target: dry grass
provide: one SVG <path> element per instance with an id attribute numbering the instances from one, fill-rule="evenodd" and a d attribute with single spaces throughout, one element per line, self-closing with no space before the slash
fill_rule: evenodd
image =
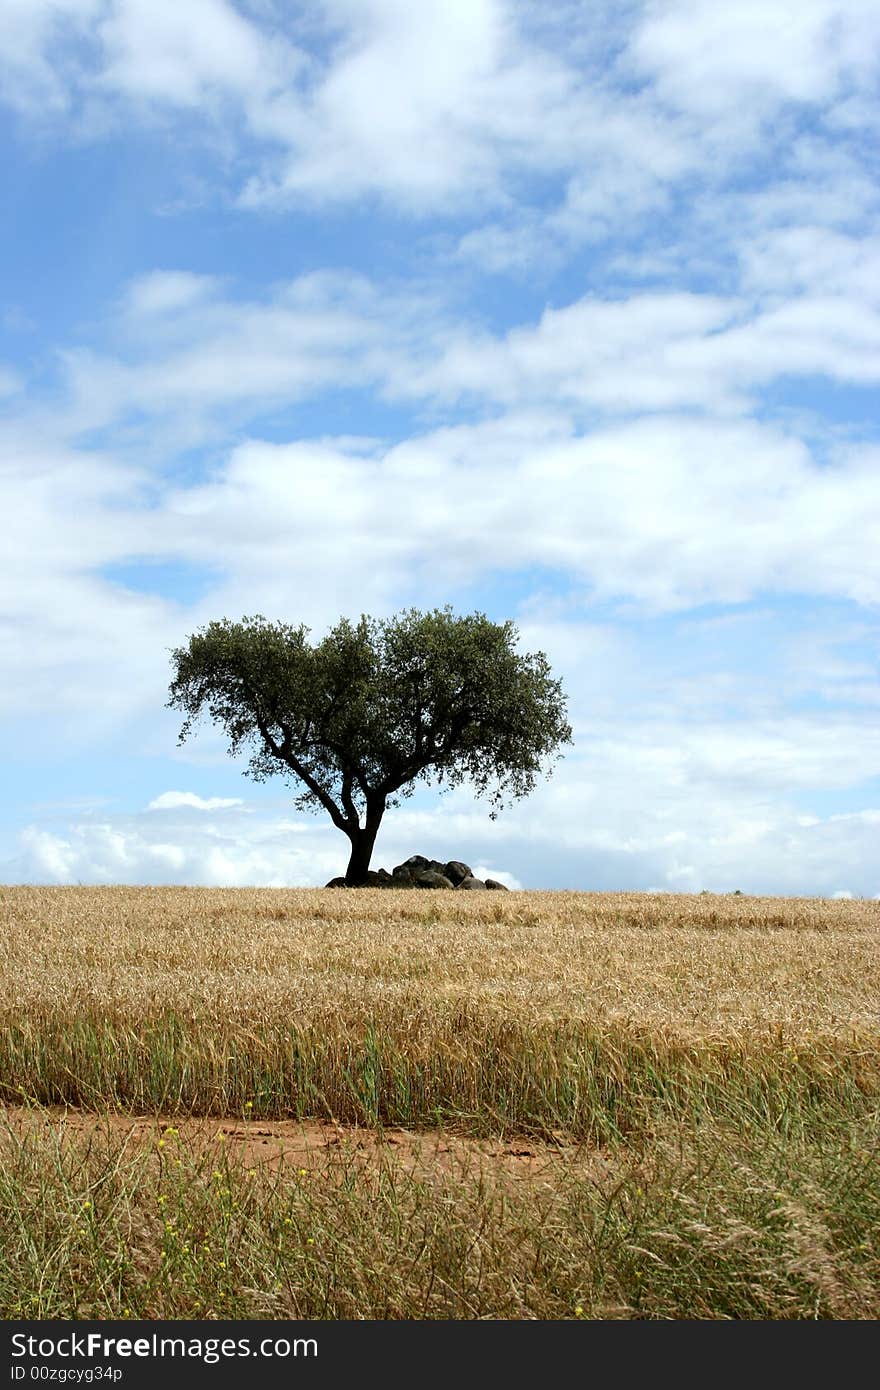
<path id="1" fill-rule="evenodd" d="M 276 1170 L 246 1168 L 230 1146 L 196 1144 L 187 1126 L 157 1128 L 151 1144 L 127 1136 L 117 1123 L 63 1137 L 56 1117 L 36 1113 L 24 1127 L 0 1123 L 0 1316 L 36 1318 L 466 1318 L 543 1319 L 598 1318 L 875 1318 L 880 1312 L 880 1171 L 877 1126 L 843 1124 L 807 1141 L 708 1121 L 694 1130 L 667 1128 L 655 1135 L 649 1154 L 618 1150 L 599 1163 L 590 1151 L 547 1156 L 518 1181 L 493 1181 L 486 1168 L 466 1161 L 430 1169 L 400 1161 L 397 1150 L 376 1151 L 366 1162 L 354 1140 L 335 1147 L 321 1171 L 292 1164 Z"/>
<path id="2" fill-rule="evenodd" d="M 8 1127 L 0 1137 L 0 1316 L 441 1317 L 876 1317 L 880 1312 L 880 1121 L 880 904 L 872 902 L 557 893 L 473 894 L 391 891 L 0 888 L 0 1098 L 32 1108 L 67 1104 L 100 1113 L 308 1119 L 374 1127 L 397 1126 L 483 1136 L 523 1134 L 547 1141 L 548 1164 L 513 1187 L 474 1171 L 402 1169 L 399 1159 L 365 1165 L 341 1151 L 335 1177 L 307 1182 L 291 1171 L 261 1176 L 209 1162 L 201 1149 L 128 1148 L 108 1121 L 106 1136 L 61 1145 L 53 1123 Z"/>

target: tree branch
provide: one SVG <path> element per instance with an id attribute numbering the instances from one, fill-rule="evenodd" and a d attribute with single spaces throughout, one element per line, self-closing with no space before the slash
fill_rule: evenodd
<path id="1" fill-rule="evenodd" d="M 359 817 L 352 798 L 352 772 L 350 767 L 344 770 L 343 774 L 341 794 L 341 798 L 343 806 L 350 820 L 359 824 Z"/>
<path id="2" fill-rule="evenodd" d="M 291 740 L 291 731 L 281 725 L 285 740 L 279 745 L 270 731 L 267 723 L 258 710 L 255 710 L 255 717 L 261 734 L 273 755 L 290 767 L 316 797 L 327 812 L 336 826 L 348 835 L 360 827 L 356 813 L 351 819 L 344 816 L 334 801 L 313 777 L 292 751 Z"/>

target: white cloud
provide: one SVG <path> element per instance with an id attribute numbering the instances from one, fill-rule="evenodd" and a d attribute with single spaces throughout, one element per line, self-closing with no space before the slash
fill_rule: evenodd
<path id="1" fill-rule="evenodd" d="M 763 389 L 790 378 L 819 376 L 862 387 L 880 382 L 880 299 L 874 289 L 877 256 L 867 240 L 809 228 L 757 232 L 741 249 L 745 279 L 757 297 L 687 292 L 642 292 L 614 298 L 587 295 L 498 335 L 452 317 L 436 286 L 399 291 L 344 272 L 310 274 L 276 286 L 260 299 L 222 298 L 216 278 L 168 270 L 139 277 L 127 290 L 122 314 L 109 319 L 106 332 L 116 352 L 80 346 L 62 352 L 67 402 L 58 423 L 69 435 L 114 424 L 152 451 L 152 457 L 226 436 L 230 427 L 329 390 L 372 390 L 390 402 L 447 407 L 462 402 L 576 412 L 585 418 L 683 409 L 734 416 L 755 409 Z"/>
<path id="2" fill-rule="evenodd" d="M 880 381 L 880 301 L 876 289 L 877 256 L 869 240 L 812 227 L 757 231 L 741 248 L 746 287 L 758 292 L 759 299 L 688 292 L 642 292 L 610 299 L 590 294 L 498 335 L 451 319 L 435 288 L 400 292 L 343 272 L 307 275 L 280 285 L 260 301 L 221 298 L 216 278 L 169 270 L 141 276 L 127 290 L 125 313 L 107 326 L 122 342 L 116 356 L 80 347 L 64 352 L 68 393 L 67 429 L 95 428 L 138 411 L 192 435 L 193 423 L 208 436 L 220 424 L 333 388 L 376 389 L 392 400 L 453 402 L 459 399 L 628 414 L 683 407 L 742 413 L 764 387 L 789 376 L 820 376 L 861 385 Z"/>
<path id="3" fill-rule="evenodd" d="M 0 869 L 0 875 L 5 882 L 138 884 L 193 884 L 201 886 L 317 886 L 339 871 L 341 849 L 334 853 L 318 836 L 307 849 L 289 843 L 289 836 L 277 833 L 271 824 L 263 824 L 248 837 L 241 826 L 224 830 L 211 824 L 189 830 L 177 825 L 173 843 L 136 818 L 121 818 L 117 821 L 73 823 L 58 834 L 28 826 L 21 834 L 19 855 Z"/>
<path id="4" fill-rule="evenodd" d="M 456 248 L 457 258 L 491 274 L 508 273 L 519 276 L 534 275 L 539 264 L 544 275 L 558 268 L 561 258 L 548 241 L 543 219 L 536 216 L 507 225 L 490 223 L 470 231 L 460 238 Z"/>
<path id="5" fill-rule="evenodd" d="M 502 337 L 459 330 L 446 344 L 440 339 L 441 354 L 399 366 L 391 388 L 448 400 L 463 396 L 486 397 L 494 401 L 587 406 L 627 413 L 685 405 L 722 406 L 741 403 L 737 384 L 720 372 L 711 357 L 719 334 L 743 313 L 743 306 L 734 301 L 707 295 L 659 293 L 608 301 L 591 295 L 559 309 L 546 309 L 537 324 L 514 328 Z"/>
<path id="6" fill-rule="evenodd" d="M 239 798 L 223 798 L 217 797 L 203 798 L 192 792 L 168 791 L 153 799 L 148 805 L 147 810 L 177 810 L 183 808 L 190 808 L 202 811 L 208 811 L 241 806 L 244 802 Z"/>
<path id="7" fill-rule="evenodd" d="M 740 253 L 745 286 L 765 295 L 784 295 L 810 293 L 845 298 L 855 305 L 876 304 L 880 298 L 880 249 L 873 238 L 847 235 L 830 228 L 812 225 L 802 225 L 768 229 L 745 241 Z"/>
<path id="8" fill-rule="evenodd" d="M 65 422 L 68 435 L 124 423 L 134 415 L 148 418 L 141 431 L 155 456 L 171 447 L 190 447 L 226 435 L 230 426 L 279 405 L 287 406 L 328 389 L 381 387 L 408 354 L 428 350 L 445 317 L 433 292 L 402 294 L 351 272 L 315 272 L 281 283 L 257 299 L 221 298 L 215 277 L 168 270 L 139 276 L 127 290 L 121 314 L 112 316 L 105 328 L 116 353 L 75 346 L 61 353 L 67 399 Z"/>
<path id="9" fill-rule="evenodd" d="M 815 467 L 803 446 L 776 430 L 740 421 L 722 424 L 669 418 L 601 430 L 585 437 L 548 437 L 525 418 L 520 431 L 479 427 L 443 431 L 396 446 L 378 457 L 353 456 L 309 445 L 248 444 L 233 452 L 228 468 L 211 483 L 172 493 L 163 519 L 165 543 L 176 536 L 192 559 L 223 553 L 229 570 L 256 579 L 259 573 L 277 576 L 295 538 L 295 555 L 287 560 L 288 573 L 311 573 L 331 563 L 335 574 L 376 567 L 391 590 L 429 573 L 434 589 L 512 568 L 544 566 L 593 586 L 602 595 L 628 597 L 659 608 L 714 601 L 743 602 L 764 588 L 844 595 L 874 602 L 880 594 L 880 574 L 874 540 L 879 518 L 871 452 L 832 469 Z M 431 489 L 431 506 L 413 509 L 409 489 Z"/>
<path id="10" fill-rule="evenodd" d="M 786 103 L 806 104 L 832 114 L 839 103 L 839 130 L 860 120 L 859 99 L 869 92 L 880 32 L 871 0 L 748 0 L 726 8 L 704 0 L 623 6 L 616 0 L 593 6 L 588 16 L 574 6 L 548 17 L 539 6 L 495 0 L 424 0 L 417 6 L 397 0 L 331 0 L 295 16 L 276 9 L 244 11 L 227 0 L 106 0 L 7 0 L 13 11 L 4 58 L 7 100 L 30 111 L 101 98 L 121 101 L 145 121 L 154 109 L 190 112 L 224 127 L 250 167 L 244 204 L 311 198 L 348 201 L 373 192 L 412 212 L 467 206 L 501 207 L 522 199 L 524 175 L 570 181 L 557 230 L 576 236 L 652 210 L 665 201 L 662 186 L 700 169 L 717 175 L 738 160 L 742 150 Z M 56 39 L 69 30 L 81 40 L 62 57 Z M 242 118 L 251 142 L 245 144 L 237 127 Z M 94 124 L 104 135 L 113 123 Z"/>
<path id="11" fill-rule="evenodd" d="M 426 0 L 417 7 L 394 0 L 368 0 L 352 6 L 347 0 L 333 0 L 324 10 L 337 39 L 328 67 L 317 72 L 298 102 L 281 103 L 256 117 L 255 126 L 289 148 L 280 171 L 252 179 L 245 192 L 246 205 L 307 196 L 337 201 L 375 192 L 414 212 L 477 202 L 496 203 L 501 196 L 505 166 L 559 170 L 570 158 L 569 107 L 577 77 L 548 50 L 522 43 L 511 8 L 497 0 Z"/>
<path id="12" fill-rule="evenodd" d="M 102 0 L 3 0 L 3 40 L 0 46 L 0 100 L 36 118 L 65 112 L 69 106 L 71 85 L 75 76 L 61 46 L 66 35 L 86 33 L 93 24 L 102 7 Z"/>
<path id="13" fill-rule="evenodd" d="M 128 287 L 125 308 L 135 317 L 170 314 L 186 310 L 212 296 L 219 283 L 217 277 L 182 271 L 153 271 L 135 278 Z"/>
<path id="14" fill-rule="evenodd" d="M 704 410 L 744 412 L 761 387 L 785 377 L 819 375 L 860 384 L 880 381 L 880 306 L 859 294 L 859 282 L 870 277 L 871 253 L 860 245 L 851 279 L 841 272 L 836 293 L 818 271 L 811 279 L 811 291 L 755 308 L 743 299 L 691 293 L 643 293 L 616 300 L 588 296 L 562 308 L 545 310 L 537 324 L 515 327 L 501 338 L 465 330 L 438 339 L 439 355 L 412 359 L 398 367 L 390 388 L 450 400 L 474 395 L 505 403 L 556 404 L 624 413 L 694 406 Z M 769 276 L 765 258 L 764 287 Z"/>
<path id="15" fill-rule="evenodd" d="M 711 0 L 650 0 L 631 40 L 631 60 L 655 80 L 660 97 L 674 105 L 709 118 L 722 116 L 728 120 L 751 121 L 769 117 L 784 102 L 823 104 L 835 98 L 844 86 L 847 93 L 862 86 L 870 88 L 880 53 L 880 19 L 872 0 L 738 0 L 734 5 L 720 5 Z"/>
<path id="16" fill-rule="evenodd" d="M 293 76 L 302 60 L 277 32 L 268 35 L 246 20 L 228 0 L 187 0 L 184 6 L 171 0 L 116 0 L 96 28 L 96 36 L 103 46 L 103 60 L 97 85 L 122 93 L 129 98 L 194 108 L 222 97 L 259 98 Z"/>
<path id="17" fill-rule="evenodd" d="M 727 6 L 704 0 L 542 6 L 517 0 L 328 0 L 304 10 L 211 0 L 7 0 L 13 14 L 0 62 L 0 92 L 18 109 L 79 139 L 112 139 L 133 123 L 207 150 L 212 173 L 184 171 L 171 208 L 187 201 L 183 184 L 195 178 L 203 197 L 235 197 L 240 208 L 294 210 L 378 201 L 411 217 L 452 216 L 446 243 L 458 274 L 469 267 L 541 284 L 587 242 L 608 248 L 618 272 L 684 288 L 709 270 L 718 284 L 743 255 L 746 291 L 780 280 L 791 248 L 804 273 L 815 272 L 791 312 L 756 320 L 745 302 L 713 343 L 710 329 L 682 332 L 670 299 L 671 340 L 650 336 L 636 361 L 607 305 L 568 318 L 583 334 L 571 368 L 536 375 L 524 367 L 525 343 L 488 344 L 468 330 L 440 344 L 394 344 L 389 353 L 412 364 L 398 372 L 372 338 L 346 353 L 297 330 L 282 306 L 246 309 L 206 330 L 196 351 L 182 348 L 168 369 L 80 352 L 66 358 L 84 429 L 100 426 L 101 408 L 154 411 L 161 401 L 179 402 L 176 430 L 156 443 L 194 446 L 214 437 L 210 411 L 235 421 L 243 401 L 293 399 L 329 382 L 459 392 L 489 387 L 534 398 L 545 389 L 586 409 L 667 408 L 683 403 L 747 409 L 753 389 L 785 368 L 874 384 L 878 378 L 876 295 L 863 303 L 857 291 L 874 273 L 868 238 L 879 195 L 861 144 L 880 133 L 873 78 L 880 53 L 880 23 L 873 0 L 747 0 Z M 864 244 L 852 276 L 823 275 L 829 256 L 766 239 L 773 230 L 807 238 L 818 225 L 840 228 Z M 177 333 L 178 291 L 196 304 L 210 287 L 166 278 L 132 288 Z M 537 336 L 564 338 L 566 325 L 550 315 Z M 644 303 L 620 314 L 635 331 Z M 192 386 L 188 406 L 181 399 L 180 382 Z"/>

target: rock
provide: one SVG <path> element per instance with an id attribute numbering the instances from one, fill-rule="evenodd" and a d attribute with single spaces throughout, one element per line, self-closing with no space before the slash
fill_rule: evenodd
<path id="1" fill-rule="evenodd" d="M 446 865 L 437 860 L 430 860 L 420 855 L 413 855 L 403 863 L 394 867 L 392 874 L 392 879 L 397 885 L 414 886 L 417 876 L 421 873 L 428 872 L 448 877 L 445 873 Z"/>
<path id="2" fill-rule="evenodd" d="M 422 869 L 417 871 L 413 878 L 413 886 L 420 888 L 427 888 L 431 889 L 442 888 L 452 889 L 454 885 L 446 876 L 432 869 Z"/>
<path id="3" fill-rule="evenodd" d="M 390 874 L 385 869 L 381 868 L 378 870 L 368 870 L 366 876 L 363 886 L 374 887 L 383 887 L 393 882 Z"/>
<path id="4" fill-rule="evenodd" d="M 473 877 L 473 872 L 470 867 L 461 861 L 449 861 L 442 867 L 441 872 L 457 886 L 463 880 L 469 877 Z"/>
<path id="5" fill-rule="evenodd" d="M 489 889 L 508 891 L 505 885 L 491 878 L 484 881 L 475 878 L 470 867 L 462 861 L 452 860 L 445 862 L 415 854 L 402 863 L 395 866 L 390 874 L 385 868 L 367 871 L 364 882 L 356 886 L 376 888 L 440 888 Z M 325 887 L 348 887 L 344 877 L 340 876 L 330 880 Z"/>

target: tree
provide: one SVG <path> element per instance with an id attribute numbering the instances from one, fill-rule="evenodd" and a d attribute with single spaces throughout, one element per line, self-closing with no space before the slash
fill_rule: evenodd
<path id="1" fill-rule="evenodd" d="M 384 621 L 362 616 L 356 627 L 344 618 L 315 646 L 307 641 L 309 629 L 256 617 L 212 622 L 171 653 L 175 671 L 167 704 L 186 713 L 179 740 L 182 744 L 204 712 L 227 733 L 232 756 L 246 746 L 252 751 L 247 773 L 258 782 L 278 773 L 304 786 L 295 803 L 299 808 L 323 808 L 352 844 L 345 883 L 364 883 L 383 814 L 413 792 L 415 782 L 435 780 L 442 790 L 470 779 L 480 795 L 490 795 L 493 820 L 506 799 L 518 799 L 532 791 L 543 758 L 572 737 L 559 680 L 552 680 L 544 653 L 520 655 L 514 650 L 518 633 L 512 622 L 494 623 L 480 613 L 456 617 L 449 606 L 424 613 L 412 608 Z"/>

